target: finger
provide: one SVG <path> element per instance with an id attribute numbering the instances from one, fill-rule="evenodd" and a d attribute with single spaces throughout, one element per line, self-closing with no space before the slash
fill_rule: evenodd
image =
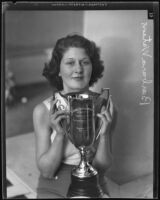
<path id="1" fill-rule="evenodd" d="M 101 115 L 105 117 L 108 122 L 111 122 L 112 121 L 112 117 L 109 111 L 106 110 L 102 112 Z"/>
<path id="2" fill-rule="evenodd" d="M 112 117 L 110 113 L 108 113 L 110 112 L 106 110 L 106 111 L 102 113 L 106 118 L 108 122 L 111 122 L 112 121 Z"/>
<path id="3" fill-rule="evenodd" d="M 113 108 L 114 109 L 113 103 L 111 97 L 111 95 L 110 94 L 107 104 L 106 109 L 110 114 L 112 118 L 113 115 L 113 110 L 114 112 Z"/>
<path id="4" fill-rule="evenodd" d="M 106 132 L 106 128 L 108 127 L 109 122 L 107 121 L 105 116 L 101 114 L 97 114 L 97 116 L 101 118 L 102 122 L 102 124 L 101 128 L 97 137 L 98 139 L 98 136 L 102 133 Z"/>
<path id="5" fill-rule="evenodd" d="M 62 115 L 60 116 L 56 117 L 58 118 L 53 118 L 53 116 L 50 120 L 51 124 L 55 127 L 57 127 L 58 123 L 61 121 L 59 120 L 66 119 L 68 117 L 66 115 Z"/>
<path id="6" fill-rule="evenodd" d="M 59 115 L 55 121 L 56 124 L 57 122 L 57 124 L 63 119 L 67 119 L 67 116 L 65 115 L 61 115 L 60 117 Z"/>
<path id="7" fill-rule="evenodd" d="M 101 113 L 105 111 L 106 109 L 107 108 L 103 105 L 101 109 Z"/>
<path id="8" fill-rule="evenodd" d="M 111 98 L 111 94 L 110 96 L 109 101 L 110 105 L 109 103 L 109 110 L 111 117 L 113 116 L 114 106 L 113 107 L 113 102 Z"/>
<path id="9" fill-rule="evenodd" d="M 106 123 L 106 120 L 108 124 L 108 120 L 107 120 L 105 115 L 103 114 L 97 114 L 98 117 L 101 118 L 102 122 L 105 123 Z"/>
<path id="10" fill-rule="evenodd" d="M 67 112 L 64 110 L 59 110 L 55 112 L 51 117 L 55 119 L 60 116 L 63 115 L 64 115 L 68 116 L 68 112 Z"/>

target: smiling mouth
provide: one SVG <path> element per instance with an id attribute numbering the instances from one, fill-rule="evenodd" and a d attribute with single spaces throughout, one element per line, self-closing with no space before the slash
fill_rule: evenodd
<path id="1" fill-rule="evenodd" d="M 81 77 L 73 77 L 73 79 L 78 80 L 82 80 L 83 78 L 83 76 L 79 76 Z"/>

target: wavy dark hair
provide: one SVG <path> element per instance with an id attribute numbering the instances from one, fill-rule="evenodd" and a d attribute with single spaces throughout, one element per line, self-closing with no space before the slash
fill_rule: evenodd
<path id="1" fill-rule="evenodd" d="M 69 47 L 74 47 L 81 48 L 85 49 L 86 53 L 89 57 L 91 61 L 92 65 L 92 72 L 91 77 L 89 82 L 89 86 L 93 86 L 93 84 L 97 82 L 103 75 L 104 67 L 103 62 L 100 58 L 100 48 L 96 46 L 95 42 L 91 41 L 84 37 L 80 35 L 75 34 L 73 35 L 68 35 L 58 40 L 57 41 L 53 50 L 51 60 L 47 63 L 45 63 L 45 67 L 44 67 L 42 75 L 48 80 L 51 85 L 52 86 L 59 90 L 63 90 L 63 83 L 62 79 L 59 75 L 60 67 L 61 60 L 63 56 L 67 49 L 71 48 Z"/>

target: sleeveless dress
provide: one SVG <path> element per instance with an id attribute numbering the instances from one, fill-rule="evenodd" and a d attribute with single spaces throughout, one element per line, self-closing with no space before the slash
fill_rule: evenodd
<path id="1" fill-rule="evenodd" d="M 55 176 L 51 179 L 44 178 L 41 174 L 38 181 L 37 192 L 37 198 L 66 198 L 67 192 L 71 182 L 71 171 L 74 167 L 78 165 L 80 161 L 80 154 L 78 149 L 73 145 L 69 139 L 65 135 L 64 146 L 64 153 L 61 165 L 57 171 Z M 49 111 L 53 100 L 53 96 L 52 96 L 43 101 L 44 104 Z M 105 191 L 107 190 L 103 188 L 107 188 L 106 185 L 107 184 L 105 179 L 103 175 L 101 176 L 102 175 L 99 176 L 101 188 Z M 52 143 L 56 135 L 57 134 L 55 130 L 51 133 L 51 141 Z M 59 98 L 63 101 L 63 97 L 59 93 L 55 93 L 55 96 Z M 93 146 L 92 149 L 94 153 L 95 151 L 94 147 Z M 96 104 L 100 106 L 100 103 Z M 106 194 L 105 198 L 108 197 Z M 93 152 L 92 157 L 94 154 Z"/>

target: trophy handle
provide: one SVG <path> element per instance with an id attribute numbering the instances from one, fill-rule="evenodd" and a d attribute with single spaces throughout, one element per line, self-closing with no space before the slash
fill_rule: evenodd
<path id="1" fill-rule="evenodd" d="M 60 122 L 60 124 L 63 130 L 65 135 L 69 138 L 72 143 L 73 143 L 74 145 L 73 140 L 70 134 L 70 115 L 68 119 L 62 119 Z"/>
<path id="2" fill-rule="evenodd" d="M 96 131 L 96 140 L 97 140 L 100 134 L 100 131 L 103 123 L 101 119 L 99 119 L 100 124 L 97 130 Z"/>
<path id="3" fill-rule="evenodd" d="M 101 110 L 104 105 L 108 111 L 109 105 L 110 89 L 108 88 L 102 88 L 101 93 L 102 94 L 98 97 L 103 99 L 102 100 L 102 101 L 100 109 Z M 97 140 L 100 134 L 101 128 L 103 123 L 101 119 L 98 119 L 98 123 L 100 123 L 97 130 L 96 131 L 96 140 Z"/>
<path id="4" fill-rule="evenodd" d="M 66 136 L 67 135 L 69 138 L 70 127 L 68 126 L 68 122 L 65 122 L 68 120 L 62 119 L 60 123 L 61 126 Z"/>

